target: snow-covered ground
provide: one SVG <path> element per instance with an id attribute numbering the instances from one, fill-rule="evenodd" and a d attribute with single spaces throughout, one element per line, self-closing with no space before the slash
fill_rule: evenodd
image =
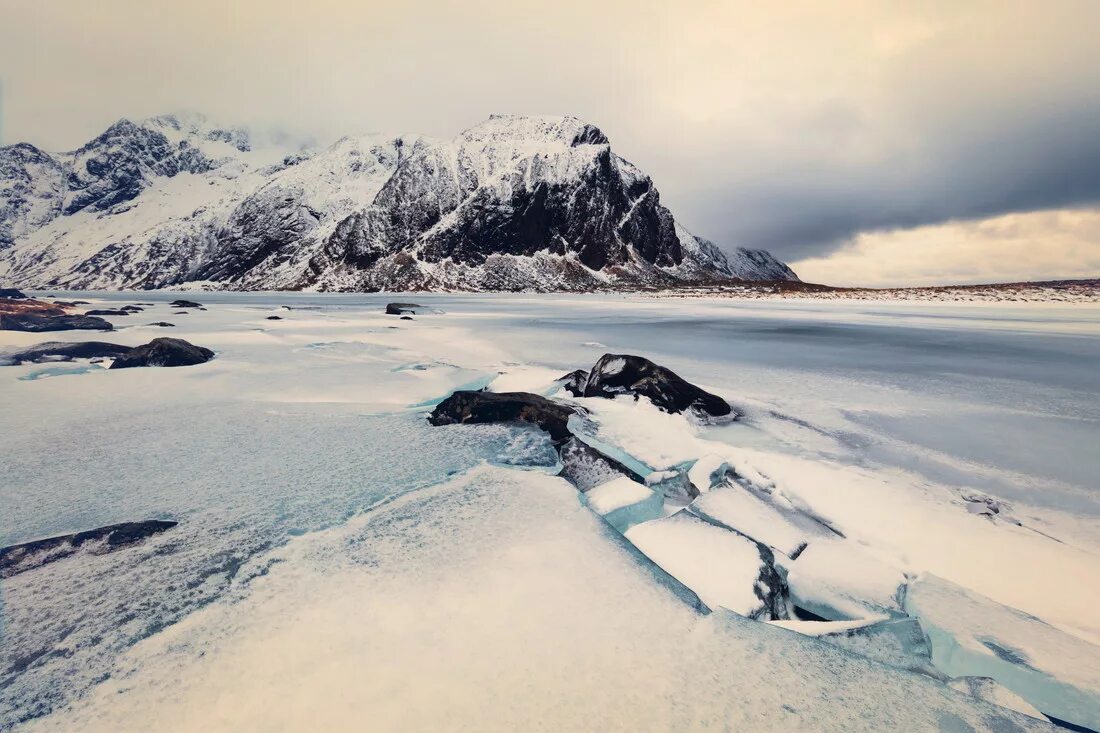
<path id="1" fill-rule="evenodd" d="M 1046 724 L 975 697 L 1097 728 L 1100 717 L 1100 305 L 642 299 L 630 296 L 194 294 L 208 309 L 178 314 L 166 304 L 179 293 L 55 293 L 106 304 L 153 303 L 106 334 L 0 332 L 0 352 L 48 340 L 100 340 L 134 345 L 168 334 L 217 351 L 214 361 L 190 368 L 109 370 L 86 364 L 0 366 L 0 546 L 136 519 L 172 519 L 180 525 L 132 547 L 105 554 L 82 553 L 0 581 L 0 729 L 21 722 L 34 730 L 462 729 L 1016 730 Z M 453 389 L 543 393 L 589 410 L 588 439 L 647 477 L 649 488 L 611 483 L 582 495 L 555 474 L 559 460 L 543 432 L 508 426 L 429 426 L 424 415 Z M 610 352 L 643 355 L 730 401 L 742 417 L 716 426 L 659 411 L 645 400 L 570 398 L 553 380 Z M 802 618 L 764 623 L 753 584 L 772 561 Z M 665 472 L 683 472 L 701 497 L 655 503 Z M 404 320 L 381 312 L 389 300 L 413 300 L 443 312 Z M 996 683 L 951 682 L 951 678 L 992 677 Z"/>

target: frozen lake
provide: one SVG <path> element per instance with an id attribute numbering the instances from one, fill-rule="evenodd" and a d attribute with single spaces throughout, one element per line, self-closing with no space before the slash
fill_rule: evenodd
<path id="1" fill-rule="evenodd" d="M 180 313 L 166 305 L 180 293 L 55 293 L 62 298 L 115 304 L 150 303 L 142 313 L 113 319 L 115 334 L 0 334 L 0 352 L 52 340 L 104 340 L 133 346 L 167 334 L 216 350 L 215 360 L 193 368 L 110 370 L 41 364 L 0 367 L 0 546 L 138 519 L 172 519 L 180 526 L 131 549 L 62 560 L 2 581 L 0 728 L 19 722 L 45 729 L 262 728 L 271 723 L 353 728 L 355 708 L 375 710 L 381 728 L 510 728 L 540 719 L 547 728 L 618 726 L 645 719 L 657 730 L 738 721 L 722 700 L 743 699 L 761 729 L 879 727 L 998 729 L 968 699 L 927 678 L 837 661 L 801 636 L 755 622 L 697 615 L 623 539 L 594 517 L 559 478 L 549 439 L 538 430 L 499 425 L 430 427 L 424 413 L 456 388 L 554 393 L 554 379 L 612 352 L 643 355 L 731 402 L 742 419 L 721 425 L 699 424 L 631 401 L 583 399 L 606 443 L 657 472 L 715 455 L 794 507 L 828 519 L 845 540 L 908 583 L 927 572 L 1047 623 L 1060 637 L 1041 648 L 1014 647 L 1040 670 L 1086 693 L 1034 692 L 1041 704 L 1100 721 L 1100 663 L 1050 651 L 1065 646 L 1088 659 L 1100 637 L 1095 611 L 1100 574 L 1100 306 L 653 299 L 633 296 L 193 294 L 207 309 Z M 760 665 L 804 653 L 774 685 L 802 701 L 789 713 L 743 675 L 724 689 L 704 674 L 694 701 L 673 689 L 688 667 L 721 664 L 722 644 Z M 883 687 L 828 704 L 806 690 L 805 670 L 842 664 Z M 646 552 L 705 601 L 716 580 Z M 381 313 L 391 300 L 412 300 L 442 312 L 405 321 Z M 473 703 L 486 694 L 509 700 L 492 719 Z M 1000 508 L 996 516 L 975 514 L 972 505 L 989 500 Z M 563 671 L 595 657 L 592 667 L 571 677 Z"/>

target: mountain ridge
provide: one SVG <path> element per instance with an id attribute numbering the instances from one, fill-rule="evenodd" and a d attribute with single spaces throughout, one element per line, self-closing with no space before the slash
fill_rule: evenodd
<path id="1" fill-rule="evenodd" d="M 25 143 L 0 148 L 0 278 L 16 286 L 101 289 L 172 287 L 193 284 L 234 290 L 498 290 L 571 291 L 627 289 L 748 280 L 798 280 L 791 269 L 764 251 L 738 248 L 729 254 L 685 229 L 662 204 L 652 179 L 614 151 L 600 128 L 569 116 L 496 115 L 448 140 L 412 135 L 375 134 L 342 138 L 329 146 L 295 152 L 254 147 L 247 129 L 219 127 L 200 115 L 160 115 L 138 122 L 122 119 L 73 152 L 51 154 Z"/>

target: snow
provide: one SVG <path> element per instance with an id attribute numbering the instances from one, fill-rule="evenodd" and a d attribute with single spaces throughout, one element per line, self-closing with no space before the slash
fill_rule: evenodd
<path id="1" fill-rule="evenodd" d="M 986 677 L 960 677 L 952 680 L 948 683 L 950 687 L 988 702 L 1040 719 L 1044 718 L 1041 712 L 1022 698 L 990 678 Z"/>
<path id="2" fill-rule="evenodd" d="M 659 518 L 663 515 L 664 499 L 662 495 L 627 477 L 621 477 L 600 484 L 588 490 L 584 495 L 585 504 L 597 514 L 603 517 L 618 531 L 625 532 L 634 525 Z"/>
<path id="3" fill-rule="evenodd" d="M 711 525 L 685 512 L 679 512 L 671 516 L 639 524 L 626 531 L 626 537 L 645 554 L 673 576 L 689 587 L 711 608 L 723 607 L 745 616 L 754 616 L 763 612 L 763 605 L 755 590 L 763 563 L 759 550 L 753 542 L 735 533 Z"/>
<path id="4" fill-rule="evenodd" d="M 873 555 L 850 542 L 820 539 L 813 541 L 795 560 L 788 563 L 788 582 L 793 602 L 798 606 L 829 620 L 842 620 L 900 615 L 906 579 L 900 570 L 876 559 Z"/>
<path id="5" fill-rule="evenodd" d="M 783 515 L 741 486 L 721 486 L 707 491 L 691 503 L 691 511 L 735 529 L 789 557 L 796 556 L 809 541 L 807 535 L 789 522 Z"/>

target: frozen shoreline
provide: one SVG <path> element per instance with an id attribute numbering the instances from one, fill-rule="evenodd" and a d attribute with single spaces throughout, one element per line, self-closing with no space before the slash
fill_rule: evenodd
<path id="1" fill-rule="evenodd" d="M 111 669 L 137 680 L 133 699 L 158 707 L 173 639 L 188 633 L 185 650 L 208 653 L 247 642 L 268 620 L 277 627 L 308 599 L 273 592 L 290 580 L 265 580 L 270 574 L 310 578 L 309 587 L 329 598 L 325 563 L 296 565 L 296 546 L 314 546 L 325 533 L 345 533 L 377 502 L 443 485 L 454 472 L 533 487 L 552 464 L 537 435 L 492 427 L 429 428 L 421 414 L 449 391 L 478 383 L 494 390 L 552 391 L 554 376 L 589 366 L 603 353 L 642 353 L 734 403 L 745 419 L 723 426 L 703 427 L 632 401 L 586 399 L 602 440 L 660 470 L 711 454 L 795 506 L 827 519 L 884 570 L 882 580 L 932 571 L 985 596 L 1033 614 L 1088 643 L 1100 634 L 1088 621 L 1098 571 L 1100 498 L 1089 483 L 1100 414 L 1094 360 L 1100 353 L 1100 321 L 1092 307 L 891 305 L 700 301 L 621 296 L 409 295 L 446 313 L 403 321 L 380 312 L 392 295 L 248 294 L 217 292 L 197 296 L 209 309 L 176 317 L 176 334 L 219 352 L 214 362 L 184 369 L 87 372 L 22 380 L 42 365 L 0 368 L 0 399 L 16 407 L 4 436 L 14 458 L 0 482 L 0 534 L 15 541 L 148 516 L 181 519 L 180 526 L 141 547 L 97 558 L 62 561 L 4 584 L 8 639 L 13 641 L 4 699 L 26 716 L 30 701 L 67 678 L 50 708 L 94 691 L 67 716 L 42 718 L 41 725 L 62 728 L 85 715 L 140 715 L 90 684 Z M 881 595 L 877 586 L 847 588 L 845 576 L 824 577 L 816 550 L 802 558 L 802 591 L 849 610 Z M 163 304 L 117 320 L 109 341 L 140 343 Z M 55 294 L 107 303 L 172 300 L 174 292 Z M 290 658 L 312 665 L 307 643 L 292 634 L 280 637 Z M 237 612 L 249 608 L 226 639 L 206 619 Z M 105 627 L 69 629 L 84 606 L 97 608 Z M 711 581 L 674 558 L 667 569 L 688 584 Z M 116 620 L 134 612 L 131 592 L 139 586 L 153 602 L 120 628 Z M 0 332 L 0 350 L 42 340 L 41 335 Z M 734 522 L 745 503 L 711 503 L 709 511 Z M 539 470 L 476 473 L 483 460 Z M 797 555 L 795 534 L 769 533 L 778 548 Z M 188 685 L 188 695 L 212 695 L 217 710 L 230 693 Z M 42 648 L 67 648 L 70 655 L 18 661 Z M 694 528 L 666 535 L 690 554 Z M 345 550 L 338 543 L 319 556 L 343 566 Z M 181 592 L 156 587 L 164 575 L 181 578 Z M 346 673 L 371 660 L 351 654 L 342 659 Z M 227 670 L 245 660 L 222 655 L 209 663 Z M 339 631 L 372 645 L 378 642 L 349 625 Z M 735 589 L 708 585 L 715 598 L 736 598 Z M 997 500 L 997 515 L 977 513 L 987 496 Z M 336 600 L 324 613 L 332 621 L 348 608 Z M 750 532 L 764 531 L 772 515 L 762 512 Z M 85 595 L 66 600 L 65 590 L 75 583 Z M 480 509 L 468 516 L 471 532 L 482 522 Z M 1076 684 L 1091 685 L 1088 670 L 1077 670 Z M 354 562 L 339 577 L 357 583 Z M 49 337 L 82 341 L 84 335 L 63 332 Z M 625 508 L 618 493 L 608 511 Z M 400 587 L 397 575 L 376 580 Z M 342 675 L 324 684 L 351 684 Z"/>

